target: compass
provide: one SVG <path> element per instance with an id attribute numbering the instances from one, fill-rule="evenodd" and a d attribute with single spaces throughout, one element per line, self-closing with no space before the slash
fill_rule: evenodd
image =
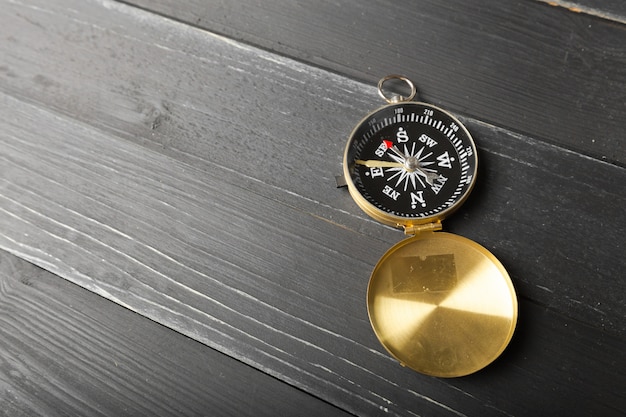
<path id="1" fill-rule="evenodd" d="M 440 221 L 461 205 L 469 194 L 475 182 L 478 162 L 475 145 L 467 129 L 453 116 L 440 108 L 424 103 L 408 101 L 415 96 L 415 87 L 406 78 L 400 77 L 410 83 L 412 91 L 408 98 L 385 98 L 390 104 L 367 115 L 356 127 L 350 136 L 344 157 L 344 174 L 351 194 L 363 210 L 379 221 L 394 226 L 409 226 Z M 401 76 L 387 76 L 378 85 L 382 95 L 382 85 L 389 79 Z"/>
<path id="2" fill-rule="evenodd" d="M 444 110 L 423 102 L 412 101 L 416 94 L 415 85 L 404 76 L 390 75 L 379 80 L 378 91 L 387 104 L 364 117 L 351 132 L 345 149 L 343 161 L 344 178 L 353 199 L 364 212 L 379 222 L 403 229 L 409 237 L 389 249 L 378 262 L 370 278 L 367 299 L 370 322 L 377 337 L 387 351 L 403 365 L 425 374 L 440 377 L 456 377 L 470 374 L 484 368 L 500 355 L 511 340 L 517 320 L 517 299 L 509 275 L 496 257 L 478 243 L 457 235 L 441 232 L 441 221 L 458 209 L 468 197 L 476 181 L 478 162 L 476 146 L 469 132 L 458 119 Z M 384 85 L 391 80 L 405 82 L 411 90 L 408 97 L 384 94 Z"/>

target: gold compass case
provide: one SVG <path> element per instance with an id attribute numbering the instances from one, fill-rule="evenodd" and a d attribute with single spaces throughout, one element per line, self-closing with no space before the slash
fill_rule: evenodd
<path id="1" fill-rule="evenodd" d="M 477 151 L 471 135 L 458 119 L 446 111 L 426 103 L 411 101 L 417 92 L 411 81 L 402 76 L 391 75 L 379 80 L 378 91 L 388 104 L 367 115 L 351 132 L 343 157 L 344 178 L 353 199 L 364 212 L 381 223 L 404 229 L 406 234 L 413 235 L 390 248 L 377 263 L 370 278 L 367 296 L 368 315 L 374 332 L 385 349 L 403 365 L 424 374 L 439 377 L 458 377 L 473 373 L 492 363 L 504 350 L 512 338 L 517 321 L 518 307 L 514 287 L 506 270 L 494 255 L 477 243 L 457 235 L 441 232 L 441 221 L 461 206 L 475 185 L 478 164 Z M 405 82 L 412 90 L 408 97 L 395 96 L 388 98 L 383 91 L 383 83 L 393 79 Z"/>

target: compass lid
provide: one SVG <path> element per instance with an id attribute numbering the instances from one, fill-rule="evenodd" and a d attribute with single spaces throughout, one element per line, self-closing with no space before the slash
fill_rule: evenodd
<path id="1" fill-rule="evenodd" d="M 499 261 L 487 250 L 475 242 L 457 235 L 441 232 L 419 234 L 400 242 L 386 252 L 376 266 L 370 278 L 367 297 L 369 318 L 377 337 L 390 354 L 406 366 L 424 374 L 440 377 L 455 377 L 467 375 L 482 369 L 496 359 L 505 349 L 512 337 L 517 319 L 518 306 L 514 288 L 506 271 Z"/>

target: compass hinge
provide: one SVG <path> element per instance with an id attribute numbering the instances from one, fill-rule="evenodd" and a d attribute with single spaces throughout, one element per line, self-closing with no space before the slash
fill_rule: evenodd
<path id="1" fill-rule="evenodd" d="M 404 231 L 406 235 L 415 235 L 419 233 L 426 232 L 432 232 L 437 231 L 442 229 L 442 224 L 439 221 L 431 223 L 412 225 L 404 225 Z"/>

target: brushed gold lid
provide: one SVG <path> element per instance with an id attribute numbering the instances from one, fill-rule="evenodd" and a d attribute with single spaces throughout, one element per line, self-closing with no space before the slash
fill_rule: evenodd
<path id="1" fill-rule="evenodd" d="M 376 266 L 371 276 L 368 289 L 368 314 L 375 333 L 382 344 L 401 364 L 424 374 L 441 377 L 455 377 L 467 375 L 482 369 L 496 359 L 505 349 L 512 337 L 516 324 L 518 307 L 514 288 L 506 270 L 490 252 L 475 242 L 460 236 L 442 232 L 431 232 L 419 234 L 398 243 L 385 253 Z"/>

